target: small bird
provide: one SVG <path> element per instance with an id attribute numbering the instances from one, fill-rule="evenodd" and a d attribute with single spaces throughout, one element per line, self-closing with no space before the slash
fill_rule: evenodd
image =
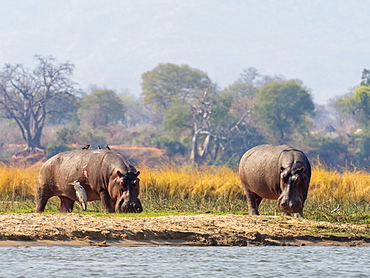
<path id="1" fill-rule="evenodd" d="M 111 150 L 109 146 L 108 147 L 108 143 L 105 147 L 107 150 Z"/>
<path id="2" fill-rule="evenodd" d="M 73 185 L 76 192 L 76 195 L 77 199 L 81 205 L 83 211 L 86 211 L 87 207 L 87 196 L 86 192 L 84 188 L 80 183 L 80 182 L 76 180 L 77 181 L 71 182 L 73 183 L 68 183 L 68 185 Z"/>
<path id="3" fill-rule="evenodd" d="M 98 145 L 98 149 L 101 149 L 100 145 Z"/>
<path id="4" fill-rule="evenodd" d="M 336 212 L 340 210 L 340 204 L 338 204 L 338 206 L 334 209 L 330 212 L 332 213 Z"/>
<path id="5" fill-rule="evenodd" d="M 91 144 L 87 144 L 86 146 L 81 149 L 89 149 L 90 145 Z"/>

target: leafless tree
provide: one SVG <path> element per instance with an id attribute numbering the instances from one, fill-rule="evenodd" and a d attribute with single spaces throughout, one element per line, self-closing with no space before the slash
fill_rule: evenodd
<path id="1" fill-rule="evenodd" d="M 65 113 L 66 106 L 75 100 L 75 84 L 70 78 L 74 69 L 74 65 L 68 62 L 62 63 L 57 63 L 54 57 L 47 57 L 35 56 L 38 63 L 34 70 L 30 71 L 20 64 L 14 65 L 6 64 L 2 72 L 0 72 L 0 109 L 2 109 L 6 118 L 10 118 L 15 120 L 21 131 L 23 137 L 27 144 L 27 151 L 38 149 L 43 149 L 40 142 L 46 116 L 55 113 Z"/>
<path id="2" fill-rule="evenodd" d="M 196 94 L 193 95 L 193 103 L 190 108 L 191 108 L 192 118 L 192 126 L 193 132 L 191 150 L 190 157 L 190 161 L 194 164 L 200 164 L 204 162 L 207 156 L 211 151 L 211 143 L 213 141 L 216 153 L 218 148 L 224 148 L 222 144 L 222 138 L 221 134 L 217 128 L 212 122 L 213 121 L 212 114 L 212 109 L 216 106 L 216 102 L 213 95 L 210 91 L 214 90 L 214 85 L 211 85 L 198 95 Z"/>

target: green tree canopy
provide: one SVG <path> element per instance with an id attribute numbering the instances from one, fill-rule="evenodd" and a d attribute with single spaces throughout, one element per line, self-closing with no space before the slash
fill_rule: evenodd
<path id="1" fill-rule="evenodd" d="M 338 99 L 335 103 L 336 107 L 340 109 L 343 117 L 352 117 L 357 123 L 362 130 L 353 135 L 353 141 L 360 150 L 361 151 L 357 154 L 358 158 L 362 165 L 369 166 L 370 150 L 370 142 L 369 138 L 370 134 L 370 86 L 361 85 L 357 87 L 352 94 L 348 94 Z"/>
<path id="2" fill-rule="evenodd" d="M 256 93 L 257 93 L 258 89 L 257 87 L 253 86 L 253 84 L 249 84 L 241 82 L 235 82 L 235 83 L 227 87 L 221 91 L 221 95 L 225 98 L 229 99 L 231 103 L 236 104 L 242 99 L 245 98 L 249 97 L 253 98 Z"/>
<path id="3" fill-rule="evenodd" d="M 152 70 L 142 74 L 142 87 L 143 105 L 150 105 L 158 109 L 166 109 L 171 104 L 174 99 L 183 101 L 190 97 L 191 97 L 191 92 L 197 89 L 202 91 L 209 87 L 212 83 L 207 74 L 199 69 L 192 68 L 187 65 L 178 65 L 170 63 L 160 64 Z"/>
<path id="4" fill-rule="evenodd" d="M 80 103 L 80 107 L 78 111 L 78 115 L 80 120 L 82 124 L 86 125 L 94 129 L 96 128 L 100 128 L 112 123 L 116 123 L 125 119 L 125 107 L 121 99 L 114 91 L 110 90 L 94 90 L 91 94 L 87 95 L 82 99 Z"/>
<path id="5" fill-rule="evenodd" d="M 363 86 L 370 86 L 370 72 L 369 70 L 365 68 L 362 72 L 361 82 L 360 85 Z"/>
<path id="6" fill-rule="evenodd" d="M 314 110 L 314 104 L 311 96 L 307 89 L 303 88 L 300 81 L 292 80 L 290 81 L 270 83 L 260 88 L 255 98 L 254 113 L 259 120 L 261 127 L 269 134 L 271 139 L 275 139 L 277 143 L 285 143 L 290 139 L 290 135 L 294 133 L 296 130 L 302 132 L 307 128 L 307 118 Z"/>
<path id="7" fill-rule="evenodd" d="M 366 128 L 370 126 L 370 86 L 358 86 L 352 94 L 348 94 L 343 97 L 338 99 L 335 104 L 336 106 L 341 108 L 342 113 L 346 116 L 346 115 L 350 115 L 360 124 L 362 128 Z"/>

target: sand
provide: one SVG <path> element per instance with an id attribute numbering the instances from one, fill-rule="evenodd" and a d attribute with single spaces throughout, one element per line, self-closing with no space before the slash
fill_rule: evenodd
<path id="1" fill-rule="evenodd" d="M 204 214 L 198 215 L 181 215 L 154 217 L 129 217 L 107 216 L 94 216 L 75 213 L 62 214 L 32 213 L 16 214 L 2 213 L 0 217 L 0 246 L 98 246 L 102 247 L 114 245 L 134 246 L 139 245 L 182 245 L 205 246 L 299 246 L 320 245 L 331 246 L 335 245 L 348 246 L 370 246 L 370 239 L 369 224 L 344 224 L 314 221 L 301 218 L 273 216 L 221 215 Z"/>

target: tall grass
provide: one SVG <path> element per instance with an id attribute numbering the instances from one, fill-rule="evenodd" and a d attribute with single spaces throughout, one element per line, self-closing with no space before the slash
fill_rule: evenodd
<path id="1" fill-rule="evenodd" d="M 245 198 L 245 194 L 236 171 L 226 167 L 202 166 L 193 168 L 188 166 L 181 167 L 177 165 L 166 165 L 156 168 L 150 168 L 142 164 L 139 168 L 141 172 L 140 176 L 141 182 L 141 200 L 146 211 L 200 212 L 226 212 L 247 213 L 247 206 Z M 318 220 L 343 221 L 353 220 L 355 215 L 359 221 L 368 221 L 370 212 L 370 173 L 358 170 L 331 171 L 321 164 L 316 164 L 313 169 L 308 199 L 305 206 L 305 214 L 310 218 Z M 37 183 L 38 168 L 21 168 L 0 164 L 0 195 L 2 199 L 0 206 L 0 211 L 10 211 L 26 209 L 33 210 L 35 187 Z M 260 207 L 260 213 L 272 215 L 280 214 L 276 209 L 276 202 L 264 200 Z M 59 200 L 55 196 L 48 204 L 47 209 L 58 210 Z M 89 203 L 89 209 L 100 212 L 101 206 L 95 203 Z M 340 205 L 339 211 L 331 212 Z"/>
<path id="2" fill-rule="evenodd" d="M 314 166 L 310 186 L 310 196 L 314 199 L 333 199 L 339 201 L 351 200 L 355 202 L 365 201 L 370 202 L 370 173 L 362 170 L 356 170 L 350 171 L 345 169 L 341 172 L 335 171 L 330 171 L 322 164 L 318 164 Z"/>
<path id="3" fill-rule="evenodd" d="M 370 222 L 370 173 L 363 170 L 356 169 L 352 170 L 344 169 L 340 172 L 336 170 L 329 170 L 325 165 L 318 163 L 313 168 L 308 199 L 306 203 L 306 214 L 311 216 L 314 220 L 325 220 L 345 222 L 350 221 Z"/>
<path id="4" fill-rule="evenodd" d="M 8 198 L 13 200 L 18 199 L 24 199 L 29 197 L 34 196 L 35 190 L 35 186 L 37 182 L 38 178 L 38 173 L 39 169 L 30 167 L 31 168 L 22 168 L 14 166 L 7 166 L 4 164 L 0 164 L 0 196 L 3 198 Z"/>

